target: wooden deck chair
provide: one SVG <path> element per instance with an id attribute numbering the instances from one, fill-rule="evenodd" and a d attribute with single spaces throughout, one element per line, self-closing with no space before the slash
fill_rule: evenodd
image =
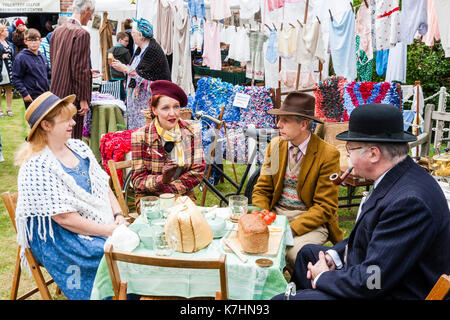
<path id="1" fill-rule="evenodd" d="M 117 170 L 123 170 L 123 178 L 125 181 L 126 173 L 124 169 L 131 168 L 132 164 L 132 160 L 128 160 L 117 162 L 112 160 L 108 160 L 108 165 L 110 172 L 110 174 L 113 185 L 114 190 L 123 213 L 125 217 L 129 217 L 129 210 L 128 206 L 127 199 L 125 199 L 125 190 L 121 186 L 117 172 Z"/>
<path id="2" fill-rule="evenodd" d="M 443 300 L 446 296 L 448 293 L 450 289 L 450 276 L 448 275 L 442 274 L 428 295 L 425 300 Z"/>
<path id="3" fill-rule="evenodd" d="M 105 248 L 105 257 L 113 286 L 115 300 L 126 300 L 127 290 L 127 283 L 121 280 L 117 261 L 150 266 L 177 268 L 202 269 L 218 269 L 220 274 L 220 290 L 217 290 L 215 296 L 215 300 L 228 300 L 228 294 L 226 274 L 226 255 L 222 254 L 218 259 L 199 259 L 195 260 L 187 259 L 179 259 L 167 257 L 148 256 L 117 251 L 114 250 L 112 245 L 108 244 Z M 170 300 L 187 299 L 181 297 L 143 296 L 140 300 Z M 205 299 L 213 299 L 212 297 L 208 297 Z"/>
<path id="4" fill-rule="evenodd" d="M 43 300 L 52 300 L 48 287 L 55 280 L 51 279 L 46 282 L 41 270 L 42 266 L 37 262 L 29 248 L 25 248 L 25 256 L 30 268 L 33 277 L 37 285 L 37 287 L 21 296 L 17 297 L 21 273 L 21 268 L 20 261 L 21 263 L 20 253 L 21 247 L 19 246 L 17 255 L 12 287 L 11 292 L 10 300 L 23 300 L 38 292 L 39 291 Z M 1 195 L 15 230 L 17 233 L 17 228 L 15 222 L 15 213 L 18 194 L 16 193 L 5 192 Z M 59 287 L 56 287 L 56 294 L 61 294 Z"/>

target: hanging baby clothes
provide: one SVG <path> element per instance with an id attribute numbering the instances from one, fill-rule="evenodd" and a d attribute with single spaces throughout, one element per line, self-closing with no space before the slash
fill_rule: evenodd
<path id="1" fill-rule="evenodd" d="M 355 80 L 357 75 L 356 64 L 355 28 L 355 17 L 353 12 L 350 8 L 343 16 L 339 23 L 335 17 L 330 24 L 330 47 L 334 70 L 338 76 L 343 76 L 349 80 Z"/>
<path id="2" fill-rule="evenodd" d="M 441 39 L 441 43 L 445 53 L 445 57 L 450 57 L 450 21 L 449 17 L 450 7 L 450 1 L 446 0 L 434 0 L 440 35 Z"/>
<path id="3" fill-rule="evenodd" d="M 428 46 L 433 46 L 434 44 L 434 40 L 438 41 L 440 38 L 438 23 L 437 19 L 435 6 L 434 4 L 434 0 L 427 0 L 427 19 L 428 31 L 423 37 L 422 41 Z"/>
<path id="4" fill-rule="evenodd" d="M 245 63 L 250 60 L 250 41 L 246 27 L 238 27 L 234 37 L 231 41 L 228 56 L 227 58 L 231 59 Z"/>
<path id="5" fill-rule="evenodd" d="M 264 80 L 264 70 L 263 45 L 267 38 L 267 37 L 263 32 L 255 31 L 250 31 L 249 39 L 250 45 L 250 60 L 247 65 L 246 70 L 246 77 L 250 79 L 260 80 Z"/>
<path id="6" fill-rule="evenodd" d="M 426 0 L 402 0 L 402 8 L 400 16 L 401 23 L 400 28 L 400 39 L 402 43 L 407 44 L 412 44 L 413 42 L 416 31 L 421 35 L 425 35 L 428 29 L 427 20 Z"/>
<path id="7" fill-rule="evenodd" d="M 173 32 L 174 34 L 173 25 L 174 21 L 175 9 L 174 4 L 168 0 L 159 0 L 158 7 L 157 22 L 155 38 L 160 45 L 166 55 L 172 54 L 173 50 Z"/>
<path id="8" fill-rule="evenodd" d="M 220 28 L 217 23 L 209 22 L 205 22 L 204 27 L 204 39 L 203 58 L 202 65 L 208 67 L 213 70 L 221 70 L 222 65 L 221 62 L 220 39 L 219 40 L 220 34 Z"/>
<path id="9" fill-rule="evenodd" d="M 297 38 L 296 33 L 296 29 L 291 27 L 287 28 L 289 29 L 284 28 L 282 31 L 281 28 L 278 32 L 278 52 L 281 57 L 286 58 L 292 58 L 294 55 L 296 51 L 296 40 Z"/>
<path id="10" fill-rule="evenodd" d="M 205 19 L 206 15 L 205 13 L 205 9 L 204 0 L 188 0 L 188 8 L 189 14 L 191 17 L 191 18 L 195 17 L 199 19 Z"/>
<path id="11" fill-rule="evenodd" d="M 191 55 L 189 43 L 189 39 L 190 21 L 187 10 L 182 6 L 175 15 L 174 22 L 173 49 L 173 56 L 171 77 L 172 81 L 178 85 L 184 90 L 186 94 L 195 94 L 195 90 L 192 81 Z"/>
<path id="12" fill-rule="evenodd" d="M 255 13 L 259 11 L 260 9 L 260 3 L 255 1 L 256 0 L 239 0 L 240 9 L 239 13 L 240 15 L 240 19 L 253 19 Z"/>
<path id="13" fill-rule="evenodd" d="M 321 24 L 317 20 L 313 20 L 313 22 L 307 24 L 299 27 L 296 43 L 296 51 L 295 58 L 297 63 L 303 65 L 311 65 L 317 59 L 323 63 L 325 60 L 325 51 L 323 45 L 322 33 L 321 28 Z"/>
<path id="14" fill-rule="evenodd" d="M 220 41 L 221 43 L 230 44 L 232 40 L 235 35 L 235 30 L 234 26 L 229 26 L 227 27 L 223 27 L 221 28 L 220 37 Z"/>
<path id="15" fill-rule="evenodd" d="M 267 2 L 267 6 L 269 11 L 274 11 L 272 10 L 278 9 L 284 7 L 285 1 L 286 0 L 266 0 Z"/>
<path id="16" fill-rule="evenodd" d="M 211 19 L 214 20 L 220 20 L 225 19 L 231 17 L 231 12 L 230 7 L 228 3 L 228 0 L 210 0 L 210 5 Z"/>
<path id="17" fill-rule="evenodd" d="M 355 27 L 356 35 L 359 36 L 359 50 L 364 52 L 368 60 L 372 60 L 373 56 L 372 36 L 371 29 L 371 20 L 372 22 L 371 13 L 371 7 L 367 8 L 363 2 L 358 11 L 356 16 Z"/>
<path id="18" fill-rule="evenodd" d="M 398 81 L 396 82 L 406 83 L 407 58 L 407 45 L 402 42 L 398 42 L 395 47 L 389 50 L 389 54 L 386 74 L 385 81 L 389 82 Z"/>
<path id="19" fill-rule="evenodd" d="M 356 37 L 357 63 L 357 68 L 358 80 L 361 81 L 372 81 L 373 67 L 373 59 L 369 60 L 365 52 L 364 51 L 360 49 L 360 37 L 358 34 Z"/>
<path id="20" fill-rule="evenodd" d="M 277 64 L 278 59 L 277 42 L 274 43 L 275 54 L 269 52 L 270 48 L 269 47 L 270 40 L 264 43 L 263 47 L 263 51 L 266 58 L 264 60 L 264 76 L 265 86 L 272 88 L 274 88 L 278 86 L 278 62 Z M 274 56 L 275 56 L 274 62 L 270 62 L 267 57 Z M 273 31 L 276 36 L 276 32 L 274 29 Z M 272 31 L 269 36 L 269 38 L 272 33 Z"/>
<path id="21" fill-rule="evenodd" d="M 399 4 L 399 0 L 376 0 L 376 9 L 375 13 L 376 17 L 375 24 L 376 46 L 376 50 L 381 50 L 388 49 L 395 44 L 400 41 L 400 25 Z"/>
<path id="22" fill-rule="evenodd" d="M 192 17 L 191 20 L 192 23 L 190 31 L 190 50 L 193 51 L 201 52 L 202 50 L 204 33 L 203 35 L 203 29 L 204 21 L 202 18 Z"/>
<path id="23" fill-rule="evenodd" d="M 277 39 L 277 31 L 275 30 L 271 30 L 269 35 L 268 37 L 266 53 L 265 58 L 266 56 L 267 61 L 271 63 L 275 63 L 277 61 L 278 57 L 278 51 L 277 44 L 278 46 Z"/>
<path id="24" fill-rule="evenodd" d="M 385 75 L 387 68 L 389 53 L 389 49 L 387 49 L 385 50 L 377 51 L 376 54 L 376 71 L 379 76 Z"/>
<path id="25" fill-rule="evenodd" d="M 322 81 L 318 82 L 314 87 L 315 103 L 315 115 L 320 118 L 328 122 L 340 122 L 350 120 L 344 108 L 343 99 L 344 87 L 347 82 L 345 78 L 341 77 L 332 76 Z"/>

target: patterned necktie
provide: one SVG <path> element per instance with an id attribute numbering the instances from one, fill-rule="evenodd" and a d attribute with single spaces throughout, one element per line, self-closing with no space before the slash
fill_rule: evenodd
<path id="1" fill-rule="evenodd" d="M 290 166 L 290 170 L 292 170 L 295 166 L 297 163 L 297 157 L 300 151 L 299 147 L 295 146 L 291 146 L 291 153 Z"/>

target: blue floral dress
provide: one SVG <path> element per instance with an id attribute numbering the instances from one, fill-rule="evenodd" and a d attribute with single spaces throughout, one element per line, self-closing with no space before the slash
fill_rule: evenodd
<path id="1" fill-rule="evenodd" d="M 99 263 L 104 253 L 104 244 L 107 239 L 103 237 L 81 236 L 62 227 L 51 219 L 48 219 L 52 225 L 54 241 L 51 239 L 43 240 L 37 235 L 41 227 L 31 217 L 28 221 L 29 228 L 33 230 L 33 238 L 30 242 L 31 251 L 39 263 L 43 265 L 55 281 L 58 286 L 68 299 L 75 300 L 86 300 L 90 299 L 92 288 Z M 76 168 L 68 168 L 61 164 L 65 171 L 72 176 L 80 187 L 91 193 L 91 184 L 89 174 L 89 169 L 90 163 L 89 158 L 84 159 L 74 152 L 74 153 L 80 161 Z"/>

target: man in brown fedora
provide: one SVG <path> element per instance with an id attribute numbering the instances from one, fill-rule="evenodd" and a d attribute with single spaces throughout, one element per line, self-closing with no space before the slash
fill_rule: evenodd
<path id="1" fill-rule="evenodd" d="M 314 116 L 315 98 L 305 93 L 291 92 L 284 101 L 280 109 L 272 109 L 268 113 L 279 116 L 277 124 L 280 135 L 272 140 L 266 150 L 266 154 L 259 178 L 254 188 L 252 198 L 252 204 L 261 208 L 274 211 L 280 215 L 285 215 L 288 219 L 292 231 L 293 239 L 286 251 L 287 270 L 291 271 L 299 250 L 306 244 L 324 244 L 328 239 L 334 244 L 342 240 L 343 234 L 338 225 L 337 209 L 338 205 L 338 187 L 329 180 L 330 175 L 340 171 L 339 163 L 340 153 L 335 147 L 327 143 L 311 131 L 314 121 L 323 123 L 320 119 Z"/>

